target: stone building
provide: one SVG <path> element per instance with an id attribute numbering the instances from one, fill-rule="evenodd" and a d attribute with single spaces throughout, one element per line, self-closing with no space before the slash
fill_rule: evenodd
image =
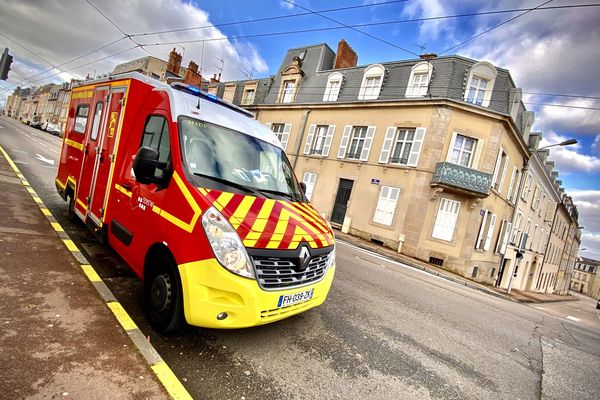
<path id="1" fill-rule="evenodd" d="M 268 125 L 278 134 L 297 173 L 307 185 L 307 194 L 315 206 L 339 229 L 398 250 L 402 253 L 437 265 L 482 282 L 495 283 L 506 246 L 501 245 L 513 233 L 506 228 L 515 213 L 514 193 L 519 184 L 513 170 L 520 171 L 530 156 L 529 139 L 533 116 L 521 103 L 521 92 L 505 69 L 459 56 L 426 55 L 419 59 L 358 66 L 356 53 L 343 40 L 338 47 L 339 57 L 325 44 L 288 50 L 276 75 L 262 80 L 229 82 L 209 85 L 209 90 L 254 112 L 257 119 Z M 265 96 L 256 96 L 253 105 L 245 101 L 247 91 L 260 86 Z"/>
<path id="2" fill-rule="evenodd" d="M 573 274 L 570 283 L 570 290 L 581 293 L 596 299 L 600 299 L 600 276 L 599 271 L 600 265 L 600 261 L 584 257 L 580 257 L 576 262 Z"/>

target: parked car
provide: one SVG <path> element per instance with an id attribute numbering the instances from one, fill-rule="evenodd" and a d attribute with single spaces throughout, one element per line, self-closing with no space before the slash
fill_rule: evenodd
<path id="1" fill-rule="evenodd" d="M 49 133 L 53 135 L 59 136 L 61 132 L 60 128 L 58 124 L 50 123 L 48 123 L 45 130 Z"/>
<path id="2" fill-rule="evenodd" d="M 34 121 L 30 122 L 29 126 L 33 127 L 34 128 L 41 129 L 42 123 L 41 121 Z"/>

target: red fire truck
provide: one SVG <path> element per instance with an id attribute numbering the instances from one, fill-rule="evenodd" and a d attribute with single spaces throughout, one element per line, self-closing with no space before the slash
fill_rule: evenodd
<path id="1" fill-rule="evenodd" d="M 182 84 L 167 85 L 137 72 L 83 83 L 73 89 L 56 182 L 57 191 L 69 205 L 69 214 L 74 219 L 80 219 L 115 250 L 144 282 L 144 309 L 149 322 L 159 331 L 171 331 L 185 323 L 212 328 L 241 328 L 273 322 L 323 304 L 331 285 L 335 269 L 334 237 L 330 226 L 308 202 L 274 133 L 254 119 L 249 112 L 190 86 Z"/>

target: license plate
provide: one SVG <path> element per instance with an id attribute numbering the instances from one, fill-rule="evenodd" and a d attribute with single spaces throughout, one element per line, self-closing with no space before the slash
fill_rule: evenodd
<path id="1" fill-rule="evenodd" d="M 284 307 L 303 302 L 310 300 L 313 296 L 314 292 L 314 287 L 313 289 L 306 291 L 293 294 L 285 295 L 280 295 L 278 303 L 278 308 Z"/>

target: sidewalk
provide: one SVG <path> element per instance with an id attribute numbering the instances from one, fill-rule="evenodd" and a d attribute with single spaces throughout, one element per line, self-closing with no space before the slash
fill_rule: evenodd
<path id="1" fill-rule="evenodd" d="M 511 290 L 511 294 L 507 294 L 505 289 L 498 288 L 473 281 L 438 267 L 407 256 L 388 248 L 342 232 L 336 229 L 335 234 L 336 238 L 360 248 L 371 251 L 395 261 L 405 264 L 411 267 L 425 271 L 432 274 L 493 296 L 514 302 L 527 303 L 538 303 L 562 301 L 576 301 L 577 297 L 542 293 L 524 292 L 516 290 Z"/>
<path id="2" fill-rule="evenodd" d="M 1 397 L 9 399 L 132 399 L 165 399 L 169 396 L 134 344 L 83 272 L 78 261 L 66 247 L 56 231 L 37 206 L 24 185 L 22 176 L 17 177 L 4 155 L 0 152 L 0 271 L 2 278 L 0 282 L 0 364 L 2 368 L 0 375 Z"/>

